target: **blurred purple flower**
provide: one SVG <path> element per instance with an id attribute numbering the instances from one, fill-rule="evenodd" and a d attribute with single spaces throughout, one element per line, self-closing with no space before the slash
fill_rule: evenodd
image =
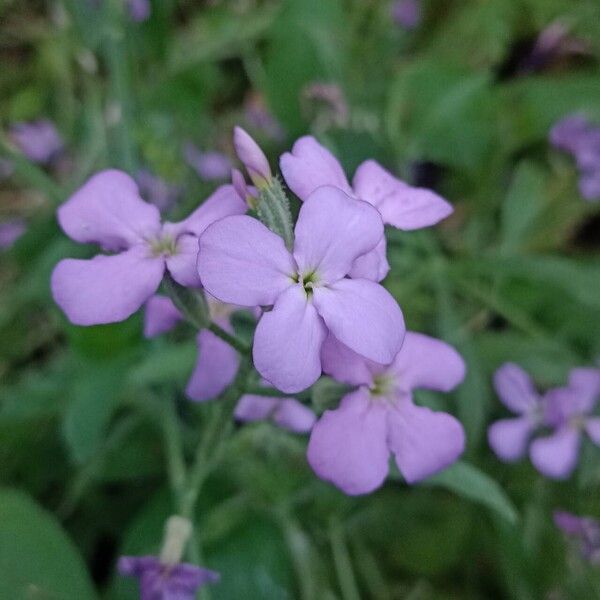
<path id="1" fill-rule="evenodd" d="M 150 18 L 151 12 L 151 4 L 150 0 L 126 0 L 127 7 L 129 15 L 132 20 L 136 22 L 142 22 Z"/>
<path id="2" fill-rule="evenodd" d="M 233 382 L 239 366 L 239 358 L 236 350 L 208 329 L 201 329 L 197 335 L 198 356 L 194 370 L 186 387 L 186 394 L 192 401 L 205 401 L 215 398 Z M 144 318 L 144 335 L 149 338 L 163 333 L 173 328 L 183 317 L 170 298 L 160 295 L 155 295 L 146 302 Z M 234 333 L 230 321 L 230 316 L 236 307 L 223 304 L 212 298 L 207 298 L 212 320 L 222 328 L 229 332 Z"/>
<path id="3" fill-rule="evenodd" d="M 189 142 L 184 145 L 183 153 L 185 160 L 189 166 L 193 168 L 201 179 L 205 181 L 224 180 L 228 179 L 232 166 L 230 159 L 224 154 L 215 151 L 209 152 L 202 152 L 193 144 Z"/>
<path id="4" fill-rule="evenodd" d="M 24 220 L 16 218 L 0 223 L 0 250 L 4 250 L 9 248 L 26 232 L 26 224 Z"/>
<path id="5" fill-rule="evenodd" d="M 356 258 L 372 249 L 383 237 L 383 225 L 379 213 L 368 204 L 351 198 L 339 189 L 331 186 L 323 186 L 313 192 L 301 207 L 296 225 L 293 252 L 288 251 L 282 239 L 257 220 L 247 216 L 229 217 L 211 225 L 200 238 L 200 258 L 198 268 L 203 286 L 220 301 L 246 306 L 273 306 L 273 310 L 263 313 L 256 329 L 253 348 L 254 364 L 259 373 L 274 386 L 288 394 L 308 388 L 321 374 L 321 348 L 328 330 L 355 351 L 381 363 L 391 362 L 401 346 L 404 330 L 402 313 L 393 297 L 381 286 L 369 280 L 346 278 Z"/>
<path id="6" fill-rule="evenodd" d="M 579 543 L 581 553 L 584 559 L 595 565 L 600 565 L 600 522 L 592 517 L 581 517 L 565 511 L 555 511 L 553 517 L 556 526 L 564 532 L 567 536 L 575 538 Z"/>
<path id="7" fill-rule="evenodd" d="M 63 151 L 64 147 L 63 141 L 54 125 L 51 121 L 44 119 L 39 120 L 26 123 L 17 123 L 12 126 L 9 131 L 9 136 L 11 140 L 21 151 L 26 157 L 32 161 L 43 165 L 47 165 Z"/>
<path id="8" fill-rule="evenodd" d="M 268 110 L 261 96 L 257 94 L 252 94 L 247 100 L 245 104 L 245 115 L 246 121 L 250 124 L 252 128 L 260 132 L 266 137 L 279 142 L 285 138 L 285 132 L 282 126 Z"/>
<path id="9" fill-rule="evenodd" d="M 335 186 L 350 196 L 367 202 L 372 205 L 379 211 L 384 223 L 405 231 L 414 230 L 433 225 L 450 215 L 453 211 L 452 206 L 445 200 L 430 190 L 412 187 L 394 176 L 373 160 L 367 160 L 359 166 L 350 185 L 341 165 L 334 156 L 313 137 L 305 136 L 296 141 L 291 152 L 284 153 L 280 159 L 280 167 L 287 185 L 301 200 L 305 200 L 314 190 L 323 185 Z M 380 281 L 387 275 L 389 268 L 386 256 L 386 241 L 383 234 L 376 247 L 355 261 L 350 272 L 350 276 Z"/>
<path id="10" fill-rule="evenodd" d="M 58 220 L 64 232 L 75 241 L 82 243 L 95 243 L 115 255 L 98 255 L 89 260 L 73 259 L 62 259 L 52 272 L 51 283 L 53 297 L 72 323 L 80 325 L 92 325 L 122 321 L 139 309 L 156 292 L 166 270 L 181 286 L 200 287 L 196 264 L 198 249 L 198 236 L 213 222 L 227 215 L 243 214 L 247 208 L 231 185 L 221 186 L 182 222 L 161 224 L 158 208 L 141 200 L 136 182 L 130 176 L 120 171 L 108 170 L 94 176 L 58 209 Z"/>
<path id="11" fill-rule="evenodd" d="M 577 464 L 582 433 L 585 432 L 595 445 L 600 445 L 600 417 L 591 415 L 600 397 L 600 369 L 590 368 L 576 368 L 571 371 L 567 386 L 551 390 L 546 393 L 544 422 L 555 431 L 551 435 L 536 439 L 531 446 L 531 460 L 535 467 L 546 476 L 557 479 L 567 479 Z"/>
<path id="12" fill-rule="evenodd" d="M 464 450 L 465 437 L 462 425 L 451 415 L 415 405 L 412 398 L 412 390 L 422 388 L 449 392 L 463 380 L 465 373 L 464 361 L 454 348 L 440 340 L 414 332 L 407 332 L 402 347 L 389 366 L 376 364 L 359 356 L 343 345 L 330 334 L 323 346 L 322 359 L 324 371 L 343 383 L 361 386 L 357 390 L 345 396 L 336 410 L 327 410 L 313 428 L 308 447 L 308 461 L 318 476 L 334 484 L 346 493 L 351 495 L 368 493 L 379 487 L 387 476 L 390 453 L 394 455 L 398 468 L 408 483 L 415 483 L 447 467 L 455 461 Z"/>
<path id="13" fill-rule="evenodd" d="M 240 399 L 236 407 L 234 415 L 237 420 L 247 422 L 269 420 L 280 427 L 295 433 L 306 433 L 311 430 L 316 420 L 314 412 L 294 398 L 264 396 L 252 394 L 245 394 Z"/>
<path id="14" fill-rule="evenodd" d="M 313 121 L 319 130 L 324 130 L 330 128 L 331 126 L 342 127 L 346 126 L 349 118 L 349 108 L 344 95 L 342 88 L 335 83 L 315 82 L 306 86 L 302 91 L 302 105 L 308 119 Z"/>
<path id="15" fill-rule="evenodd" d="M 519 366 L 513 363 L 506 363 L 495 372 L 494 379 L 494 387 L 502 403 L 518 417 L 502 419 L 492 424 L 488 430 L 488 440 L 491 447 L 498 457 L 505 462 L 517 461 L 525 455 L 530 437 L 543 422 L 544 412 L 544 401 L 541 395 L 536 391 L 529 375 Z"/>
<path id="16" fill-rule="evenodd" d="M 119 559 L 118 570 L 121 575 L 136 577 L 140 583 L 140 600 L 196 600 L 196 591 L 205 585 L 219 581 L 220 577 L 216 572 L 185 563 L 180 563 L 172 566 L 163 564 L 155 556 L 142 556 L 138 557 L 124 556 Z"/>
<path id="17" fill-rule="evenodd" d="M 139 187 L 139 192 L 143 199 L 157 207 L 162 212 L 172 208 L 176 203 L 181 193 L 181 187 L 168 182 L 162 178 L 155 175 L 150 171 L 146 169 L 142 169 L 136 173 L 135 180 Z"/>
<path id="18" fill-rule="evenodd" d="M 396 0 L 392 3 L 391 10 L 391 16 L 395 24 L 408 30 L 416 29 L 420 25 L 422 18 L 422 9 L 420 0 Z"/>

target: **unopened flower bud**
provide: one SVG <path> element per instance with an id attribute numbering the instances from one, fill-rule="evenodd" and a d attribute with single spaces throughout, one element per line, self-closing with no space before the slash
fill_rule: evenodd
<path id="1" fill-rule="evenodd" d="M 258 145 L 248 133 L 237 125 L 234 129 L 234 146 L 238 157 L 245 166 L 252 181 L 258 188 L 262 188 L 267 187 L 272 178 L 272 175 L 268 161 L 265 155 Z"/>
<path id="2" fill-rule="evenodd" d="M 254 195 L 248 186 L 242 173 L 237 169 L 232 169 L 231 176 L 232 184 L 240 198 L 246 202 L 251 209 L 256 209 L 256 206 L 258 198 Z"/>

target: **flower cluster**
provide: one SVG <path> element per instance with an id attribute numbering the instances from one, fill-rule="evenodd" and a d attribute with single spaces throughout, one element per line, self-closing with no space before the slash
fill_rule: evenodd
<path id="1" fill-rule="evenodd" d="M 565 118 L 555 124 L 550 133 L 551 143 L 557 148 L 570 153 L 574 156 L 578 168 L 580 172 L 579 187 L 581 194 L 586 200 L 593 201 L 600 200 L 600 127 L 592 125 L 583 115 L 574 115 Z"/>
<path id="2" fill-rule="evenodd" d="M 586 433 L 593 443 L 600 445 L 600 417 L 592 415 L 600 396 L 600 370 L 592 368 L 578 368 L 571 370 L 567 386 L 547 390 L 543 395 L 537 392 L 529 375 L 516 364 L 506 363 L 496 373 L 494 379 L 495 389 L 502 403 L 519 416 L 498 421 L 487 430 L 490 445 L 499 458 L 506 462 L 516 461 L 524 456 L 528 448 L 533 465 L 545 476 L 556 479 L 567 479 L 577 464 L 582 435 Z M 550 433 L 536 439 L 529 445 L 531 438 L 537 433 L 542 431 Z"/>

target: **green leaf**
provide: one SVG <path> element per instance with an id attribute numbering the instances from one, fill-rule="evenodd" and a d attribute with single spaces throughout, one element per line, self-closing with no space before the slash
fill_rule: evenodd
<path id="1" fill-rule="evenodd" d="M 518 519 L 518 514 L 512 502 L 497 482 L 485 473 L 472 465 L 459 461 L 452 466 L 438 474 L 424 481 L 422 485 L 440 486 L 454 492 L 460 496 L 485 506 L 510 523 L 515 524 Z"/>
<path id="2" fill-rule="evenodd" d="M 97 597 L 95 593 L 84 562 L 78 551 L 54 517 L 39 506 L 28 496 L 18 490 L 0 490 L 0 597 L 8 599 L 71 600 L 91 600 Z"/>

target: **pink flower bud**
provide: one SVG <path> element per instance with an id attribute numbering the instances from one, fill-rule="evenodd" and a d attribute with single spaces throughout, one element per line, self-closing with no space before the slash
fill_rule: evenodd
<path id="1" fill-rule="evenodd" d="M 271 179 L 272 175 L 268 161 L 264 153 L 257 144 L 247 132 L 238 126 L 234 127 L 234 146 L 238 157 L 246 168 L 254 184 L 258 187 L 265 187 Z"/>
<path id="2" fill-rule="evenodd" d="M 232 169 L 231 176 L 232 184 L 240 198 L 247 203 L 249 207 L 253 209 L 256 208 L 257 195 L 252 192 L 256 192 L 255 188 L 249 188 L 242 173 L 237 169 Z"/>

